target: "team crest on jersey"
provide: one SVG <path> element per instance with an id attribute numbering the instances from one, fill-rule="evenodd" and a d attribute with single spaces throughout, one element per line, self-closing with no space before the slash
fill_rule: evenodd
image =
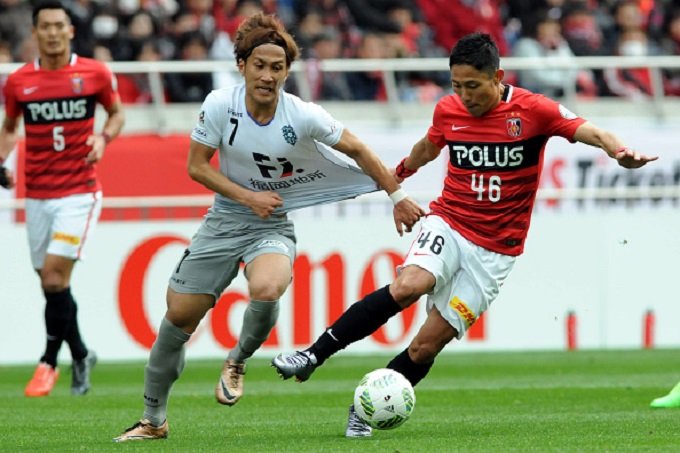
<path id="1" fill-rule="evenodd" d="M 74 75 L 71 79 L 73 93 L 79 94 L 83 91 L 84 85 L 84 80 L 83 78 L 78 76 L 78 74 L 74 74 Z"/>
<path id="2" fill-rule="evenodd" d="M 285 125 L 282 129 L 283 136 L 287 143 L 291 145 L 295 145 L 298 139 L 298 138 L 294 130 L 290 125 Z"/>
<path id="3" fill-rule="evenodd" d="M 520 118 L 510 118 L 506 119 L 506 123 L 508 135 L 512 137 L 516 138 L 520 136 L 522 132 L 522 123 Z"/>

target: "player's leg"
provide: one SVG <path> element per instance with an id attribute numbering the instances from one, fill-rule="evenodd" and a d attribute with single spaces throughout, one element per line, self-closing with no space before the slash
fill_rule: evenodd
<path id="1" fill-rule="evenodd" d="M 409 251 L 402 271 L 393 283 L 370 294 L 348 308 L 316 341 L 310 348 L 301 352 L 280 354 L 272 360 L 272 364 L 284 380 L 294 376 L 299 382 L 307 380 L 316 367 L 320 366 L 329 357 L 350 344 L 366 337 L 375 331 L 403 309 L 414 303 L 423 295 L 435 290 L 435 285 L 441 286 L 447 283 L 460 265 L 459 250 L 454 240 L 448 240 L 451 229 L 444 221 L 434 216 L 429 216 L 422 224 L 416 240 Z"/>
<path id="2" fill-rule="evenodd" d="M 221 378 L 216 387 L 216 398 L 221 404 L 232 405 L 240 399 L 243 393 L 243 380 L 245 372 L 245 363 L 262 345 L 266 341 L 278 318 L 279 308 L 279 300 L 290 283 L 292 276 L 292 264 L 294 257 L 289 255 L 275 252 L 259 254 L 247 264 L 245 271 L 251 300 L 244 313 L 242 327 L 237 344 L 230 352 L 223 366 Z M 285 247 L 289 250 L 295 250 L 292 242 Z"/>
<path id="3" fill-rule="evenodd" d="M 386 367 L 399 372 L 405 376 L 414 387 L 427 375 L 434 362 L 435 358 L 450 341 L 458 336 L 458 331 L 446 320 L 442 316 L 437 308 L 433 307 L 429 312 L 425 322 L 408 347 L 390 361 Z"/>
<path id="4" fill-rule="evenodd" d="M 113 440 L 117 442 L 133 440 L 146 440 L 164 438 L 168 436 L 167 406 L 172 386 L 179 378 L 184 368 L 186 344 L 202 319 L 215 302 L 215 297 L 211 294 L 182 294 L 168 287 L 167 294 L 167 302 L 168 308 L 160 326 L 157 337 L 152 347 L 145 370 L 144 393 L 144 413 L 142 419 Z"/>
<path id="5" fill-rule="evenodd" d="M 186 344 L 208 310 L 214 306 L 219 296 L 238 273 L 240 256 L 244 255 L 243 250 L 229 238 L 220 237 L 221 232 L 229 232 L 236 237 L 244 228 L 219 228 L 222 224 L 220 215 L 210 211 L 194 236 L 191 243 L 177 263 L 171 275 L 167 292 L 167 302 L 168 308 L 151 351 L 148 363 L 145 369 L 144 397 L 145 411 L 142 419 L 119 436 L 113 439 L 117 442 L 133 440 L 143 440 L 165 438 L 168 434 L 168 426 L 166 418 L 168 401 L 172 386 L 179 377 L 184 367 L 184 356 Z"/>
<path id="6" fill-rule="evenodd" d="M 60 325 L 53 319 L 60 316 L 68 316 L 69 303 L 58 299 L 50 304 L 46 293 L 45 295 L 46 300 L 44 312 L 44 316 L 47 340 L 45 350 L 34 373 L 25 390 L 26 396 L 45 396 L 49 394 L 59 376 L 59 371 L 57 367 L 57 357 L 59 348 L 63 339 L 63 335 L 59 335 L 59 341 L 54 333 L 53 324 Z M 48 208 L 49 200 L 26 199 L 26 223 L 29 245 L 33 267 L 39 275 L 44 264 L 48 246 L 52 238 L 51 228 L 53 220 L 53 214 Z"/>
<path id="7" fill-rule="evenodd" d="M 295 376 L 298 381 L 303 381 L 307 380 L 316 367 L 320 366 L 331 356 L 349 345 L 366 337 L 383 325 L 392 317 L 418 300 L 422 295 L 427 293 L 435 284 L 435 278 L 431 273 L 418 266 L 407 266 L 393 283 L 369 294 L 359 301 L 350 306 L 307 350 L 290 354 L 280 354 L 272 360 L 272 364 L 277 370 L 280 376 L 285 379 Z"/>

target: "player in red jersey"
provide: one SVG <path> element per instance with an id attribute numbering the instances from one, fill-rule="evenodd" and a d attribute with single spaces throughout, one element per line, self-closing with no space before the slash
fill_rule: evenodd
<path id="1" fill-rule="evenodd" d="M 90 388 L 89 374 L 97 356 L 82 341 L 77 320 L 77 307 L 70 290 L 70 281 L 75 262 L 83 257 L 83 250 L 90 238 L 101 209 L 101 187 L 96 175 L 96 163 L 102 159 L 106 145 L 119 134 L 124 122 L 114 76 L 104 64 L 71 53 L 71 41 L 74 36 L 74 29 L 67 11 L 59 1 L 47 1 L 36 6 L 33 11 L 33 33 L 40 51 L 39 59 L 22 67 L 10 75 L 4 88 L 6 115 L 0 131 L 0 160 L 5 158 L 17 144 L 17 131 L 21 114 L 24 121 L 26 149 L 25 158 L 26 206 L 26 220 L 32 263 L 40 278 L 45 300 L 46 348 L 34 375 L 25 390 L 26 396 L 47 396 L 58 378 L 57 355 L 64 340 L 69 346 L 73 360 L 71 394 L 84 395 Z M 94 116 L 97 103 L 102 104 L 108 115 L 101 134 L 94 134 Z M 3 168 L 5 187 L 13 187 L 13 176 Z"/>
<path id="2" fill-rule="evenodd" d="M 427 294 L 428 317 L 408 347 L 386 366 L 403 374 L 414 386 L 426 376 L 440 351 L 455 338 L 460 339 L 495 299 L 517 256 L 522 253 L 538 186 L 545 145 L 550 137 L 558 136 L 599 148 L 625 168 L 637 168 L 657 159 L 628 148 L 618 137 L 580 118 L 558 103 L 547 98 L 503 83 L 504 71 L 500 67 L 498 48 L 488 34 L 475 33 L 462 38 L 451 51 L 449 63 L 454 95 L 445 97 L 437 104 L 429 131 L 395 169 L 395 179 L 400 182 L 437 157 L 445 146 L 450 158 L 442 195 L 435 201 L 393 283 L 368 295 L 350 307 L 305 351 L 279 355 L 271 361 L 284 379 L 295 376 L 300 382 L 308 379 L 312 372 L 334 353 L 374 332 L 396 314 Z M 366 436 L 372 433 L 351 409 L 346 436 Z"/>

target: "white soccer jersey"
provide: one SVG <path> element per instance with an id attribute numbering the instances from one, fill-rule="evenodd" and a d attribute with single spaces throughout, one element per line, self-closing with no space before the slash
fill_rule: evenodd
<path id="1" fill-rule="evenodd" d="M 276 209 L 274 213 L 282 213 L 301 208 L 351 198 L 377 190 L 375 182 L 359 168 L 340 159 L 328 148 L 338 143 L 345 127 L 318 105 L 305 102 L 296 97 L 281 90 L 275 115 L 268 124 L 260 124 L 253 119 L 246 110 L 245 98 L 246 90 L 245 83 L 211 92 L 206 98 L 202 106 L 198 122 L 191 135 L 192 139 L 207 146 L 219 148 L 219 170 L 233 182 L 247 189 L 257 191 L 272 191 L 278 193 L 284 201 L 283 206 Z M 215 209 L 252 214 L 250 209 L 228 198 L 216 193 Z"/>

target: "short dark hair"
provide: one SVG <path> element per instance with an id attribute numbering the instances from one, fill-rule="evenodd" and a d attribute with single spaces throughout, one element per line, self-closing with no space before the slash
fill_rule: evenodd
<path id="1" fill-rule="evenodd" d="M 468 65 L 474 67 L 476 70 L 481 71 L 493 76 L 500 66 L 499 49 L 489 34 L 478 32 L 467 35 L 460 39 L 456 45 L 452 49 L 449 60 L 449 67 L 456 65 Z"/>
<path id="2" fill-rule="evenodd" d="M 71 22 L 71 14 L 68 8 L 65 7 L 61 1 L 55 0 L 47 0 L 41 1 L 34 7 L 32 14 L 32 18 L 33 26 L 36 26 L 38 21 L 38 16 L 41 11 L 47 9 L 59 9 L 63 10 L 66 14 L 68 18 L 69 22 Z"/>

